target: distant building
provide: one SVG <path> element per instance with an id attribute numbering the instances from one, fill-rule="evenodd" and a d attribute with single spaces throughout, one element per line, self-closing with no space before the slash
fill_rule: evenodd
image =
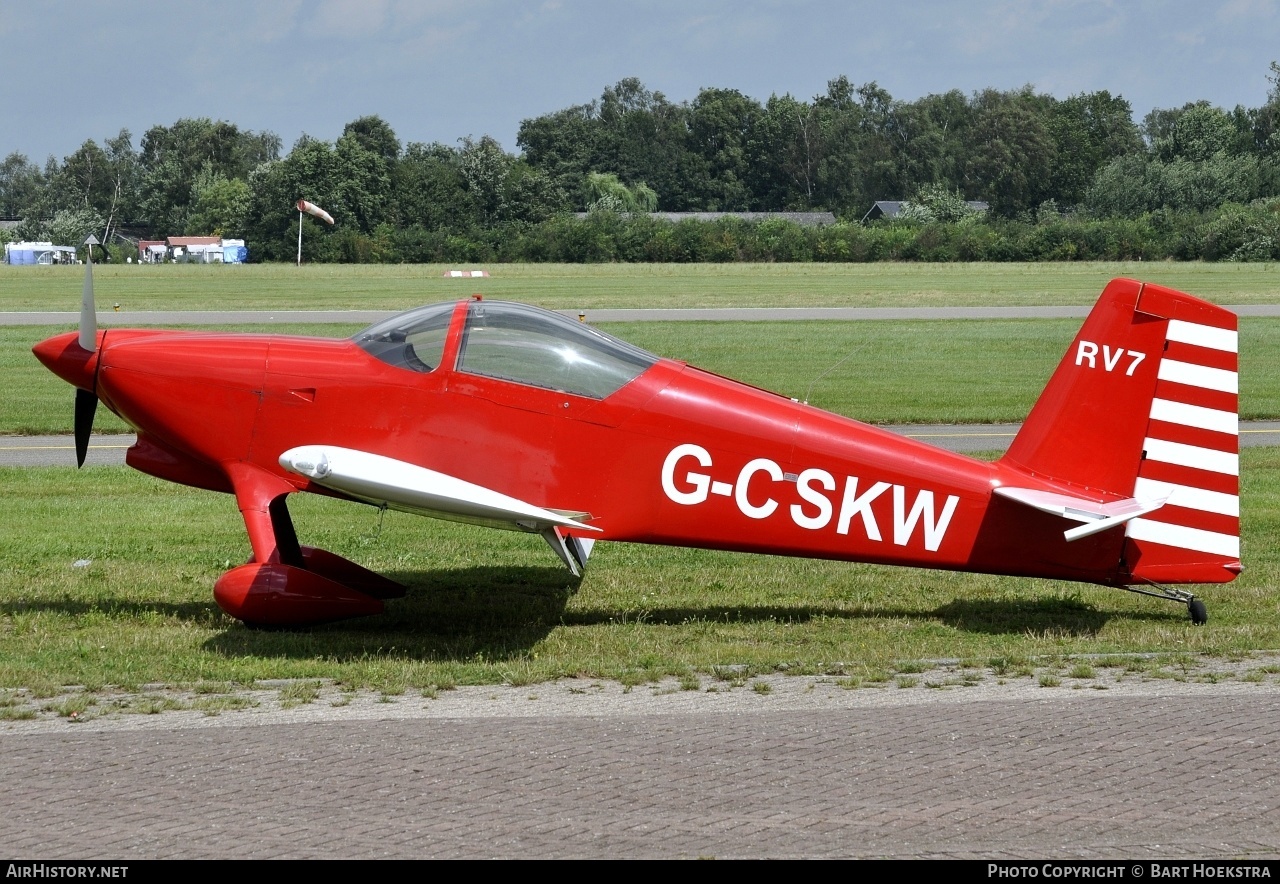
<path id="1" fill-rule="evenodd" d="M 60 246 L 47 242 L 15 242 L 5 244 L 5 263 L 13 265 L 48 265 L 76 263 L 76 248 L 69 246 Z"/>
<path id="2" fill-rule="evenodd" d="M 670 221 L 676 223 L 688 219 L 706 222 L 716 221 L 725 218 L 734 218 L 749 222 L 757 222 L 771 220 L 783 220 L 803 226 L 818 226 L 834 224 L 837 220 L 832 212 L 652 212 L 647 215 L 652 218 Z M 585 212 L 577 212 L 574 217 L 585 220 L 590 214 Z"/>
<path id="3" fill-rule="evenodd" d="M 223 252 L 223 263 L 247 263 L 248 251 L 244 241 L 240 239 L 224 239 L 221 241 Z"/>
<path id="4" fill-rule="evenodd" d="M 657 212 L 648 214 L 652 217 L 677 222 L 687 219 L 703 221 L 714 221 L 724 218 L 735 218 L 749 222 L 757 222 L 771 220 L 783 220 L 803 226 L 819 226 L 833 224 L 837 221 L 832 212 Z"/>
<path id="5" fill-rule="evenodd" d="M 883 218 L 895 218 L 901 210 L 904 201 L 876 201 L 868 212 L 861 218 L 861 223 L 865 223 Z"/>
<path id="6" fill-rule="evenodd" d="M 861 218 L 861 223 L 866 223 L 884 218 L 892 219 L 897 217 L 907 201 L 876 201 L 868 212 Z M 966 205 L 972 209 L 984 212 L 989 209 L 989 203 L 982 201 L 966 201 Z"/>
<path id="7" fill-rule="evenodd" d="M 142 263 L 160 263 L 164 261 L 167 251 L 167 247 L 165 241 L 138 240 L 138 245 L 139 261 Z"/>
<path id="8" fill-rule="evenodd" d="M 167 255 L 173 261 L 183 263 L 244 263 L 247 259 L 247 250 L 243 240 L 214 237 L 168 237 L 164 242 Z"/>
<path id="9" fill-rule="evenodd" d="M 220 257 L 221 251 L 220 237 L 206 237 L 176 236 L 165 238 L 168 257 L 175 262 L 184 263 L 211 263 L 206 254 L 214 250 Z"/>

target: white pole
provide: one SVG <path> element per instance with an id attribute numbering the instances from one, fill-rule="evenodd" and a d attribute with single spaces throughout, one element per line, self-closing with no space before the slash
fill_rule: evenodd
<path id="1" fill-rule="evenodd" d="M 297 259 L 297 265 L 300 269 L 301 257 L 302 235 L 302 226 L 303 214 L 301 210 L 299 210 L 299 231 L 298 236 Z"/>

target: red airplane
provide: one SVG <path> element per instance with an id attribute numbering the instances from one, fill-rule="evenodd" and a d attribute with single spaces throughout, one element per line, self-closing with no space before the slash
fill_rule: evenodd
<path id="1" fill-rule="evenodd" d="M 252 544 L 252 559 L 219 577 L 213 592 L 222 610 L 251 625 L 292 626 L 377 613 L 405 587 L 325 550 L 300 545 L 285 502 L 290 494 L 305 491 L 424 515 L 540 534 L 576 576 L 599 539 L 1082 581 L 1183 602 L 1197 625 L 1208 619 L 1202 599 L 1167 584 L 1227 583 L 1240 573 L 1236 315 L 1169 288 L 1120 278 L 1108 284 L 1008 451 L 995 463 L 971 459 L 656 355 L 557 313 L 517 303 L 472 299 L 417 308 L 380 322 L 347 339 L 185 331 L 96 329 L 89 265 L 79 330 L 44 340 L 33 351 L 49 369 L 76 387 L 75 438 L 81 464 L 99 399 L 138 432 L 126 463 L 161 479 L 235 495 Z"/>

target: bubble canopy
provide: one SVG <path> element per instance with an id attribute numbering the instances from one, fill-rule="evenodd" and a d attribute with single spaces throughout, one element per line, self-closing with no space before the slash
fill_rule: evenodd
<path id="1" fill-rule="evenodd" d="M 658 357 L 590 326 L 544 309 L 514 302 L 477 300 L 468 303 L 455 370 L 595 399 L 606 398 L 658 361 Z M 376 323 L 353 337 L 354 342 L 381 361 L 413 371 L 428 372 L 440 367 L 456 304 L 449 302 L 418 308 Z"/>

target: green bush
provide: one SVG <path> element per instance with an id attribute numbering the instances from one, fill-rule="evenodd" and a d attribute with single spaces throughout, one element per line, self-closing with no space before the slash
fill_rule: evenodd
<path id="1" fill-rule="evenodd" d="M 650 216 L 598 210 L 584 218 L 562 213 L 539 223 L 513 222 L 491 228 L 429 230 L 419 225 L 400 229 L 384 223 L 370 233 L 305 224 L 302 253 L 306 262 L 379 263 L 473 263 L 497 261 L 518 263 L 685 262 L 879 262 L 883 261 L 972 262 L 1182 260 L 1280 261 L 1280 198 L 1243 203 L 1231 203 L 1201 214 L 1161 209 L 1136 218 L 1102 217 L 1045 212 L 1019 219 L 969 219 L 958 223 L 898 221 L 868 225 L 845 221 L 811 228 L 783 219 L 749 222 L 732 216 L 709 221 L 686 219 L 676 222 Z M 251 244 L 255 259 L 293 261 L 297 234 L 296 221 L 277 241 Z"/>

